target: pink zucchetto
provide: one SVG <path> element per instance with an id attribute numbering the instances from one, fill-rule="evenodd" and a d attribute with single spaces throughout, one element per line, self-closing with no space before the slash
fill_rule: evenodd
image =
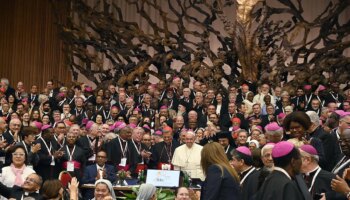
<path id="1" fill-rule="evenodd" d="M 339 118 L 341 118 L 345 116 L 350 115 L 350 112 L 346 112 L 342 110 L 335 110 L 337 111 L 333 111 L 341 117 Z"/>
<path id="2" fill-rule="evenodd" d="M 92 92 L 93 91 L 92 88 L 88 86 L 89 87 L 86 87 L 84 91 L 87 92 Z"/>
<path id="3" fill-rule="evenodd" d="M 241 147 L 236 148 L 236 151 L 248 156 L 251 156 L 252 155 L 250 149 L 249 148 L 245 146 L 241 146 Z"/>
<path id="4" fill-rule="evenodd" d="M 113 132 L 115 128 L 114 124 L 109 126 L 109 130 Z"/>
<path id="5" fill-rule="evenodd" d="M 168 109 L 168 107 L 164 105 L 159 108 L 161 109 Z"/>
<path id="6" fill-rule="evenodd" d="M 323 91 L 327 88 L 325 86 L 321 85 L 319 85 L 318 90 L 319 91 Z"/>
<path id="7" fill-rule="evenodd" d="M 94 123 L 93 121 L 88 121 L 86 124 L 86 130 L 90 130 L 91 128 Z"/>
<path id="8" fill-rule="evenodd" d="M 118 121 L 114 123 L 114 127 L 117 128 L 121 125 L 126 123 L 119 121 Z"/>
<path id="9" fill-rule="evenodd" d="M 65 98 L 65 94 L 62 92 L 58 94 L 58 96 L 63 98 L 64 96 Z"/>
<path id="10" fill-rule="evenodd" d="M 137 112 L 141 111 L 139 107 L 137 107 L 133 110 L 135 111 L 139 111 Z"/>
<path id="11" fill-rule="evenodd" d="M 275 131 L 280 130 L 283 128 L 279 126 L 276 122 L 272 122 L 272 123 L 266 125 L 265 128 L 266 131 Z"/>
<path id="12" fill-rule="evenodd" d="M 273 149 L 272 150 L 272 157 L 274 158 L 278 158 L 283 157 L 287 155 L 293 150 L 294 146 L 292 143 L 286 141 L 282 141 L 277 143 L 276 143 Z"/>
<path id="13" fill-rule="evenodd" d="M 82 125 L 86 125 L 89 121 L 89 119 L 88 118 L 84 118 L 83 120 L 82 118 Z"/>
<path id="14" fill-rule="evenodd" d="M 163 135 L 161 134 L 163 134 L 161 130 L 156 130 L 158 131 L 155 131 L 154 135 L 161 136 Z"/>
<path id="15" fill-rule="evenodd" d="M 311 145 L 304 145 L 300 146 L 300 149 L 305 152 L 311 155 L 313 155 L 317 156 L 318 154 L 316 149 Z"/>
<path id="16" fill-rule="evenodd" d="M 137 127 L 138 126 L 132 123 L 131 123 L 127 126 L 133 129 Z"/>
<path id="17" fill-rule="evenodd" d="M 278 116 L 278 119 L 283 119 L 287 116 L 286 115 L 285 113 L 282 113 L 278 114 L 277 118 Z"/>
<path id="18" fill-rule="evenodd" d="M 43 126 L 42 123 L 37 121 L 33 121 L 34 126 L 40 130 L 41 130 L 42 126 Z"/>
<path id="19" fill-rule="evenodd" d="M 310 90 L 312 86 L 310 85 L 304 85 L 304 89 L 306 90 Z"/>
<path id="20" fill-rule="evenodd" d="M 47 129 L 52 128 L 51 125 L 44 125 L 41 127 L 41 131 L 43 131 Z"/>

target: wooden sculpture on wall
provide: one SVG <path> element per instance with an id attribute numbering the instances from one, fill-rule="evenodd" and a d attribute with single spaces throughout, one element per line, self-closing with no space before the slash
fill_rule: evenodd
<path id="1" fill-rule="evenodd" d="M 326 82 L 331 79 L 336 79 L 342 83 L 347 83 L 349 79 L 350 58 L 345 52 L 350 46 L 349 36 L 350 30 L 350 17 L 344 19 L 339 17 L 350 7 L 349 0 L 331 0 L 313 21 L 307 21 L 303 15 L 305 11 L 301 0 L 277 0 L 278 6 L 273 6 L 264 0 L 129 0 L 125 0 L 126 5 L 135 9 L 138 17 L 146 22 L 150 30 L 143 30 L 138 22 L 126 20 L 118 0 L 71 0 L 71 15 L 67 17 L 67 24 L 60 24 L 62 37 L 66 43 L 67 65 L 72 71 L 76 79 L 79 72 L 97 85 L 101 85 L 116 81 L 119 85 L 132 84 L 136 81 L 146 83 L 151 75 L 163 80 L 176 76 L 181 77 L 185 84 L 189 84 L 191 78 L 207 83 L 211 87 L 220 88 L 224 79 L 230 84 L 240 83 L 244 80 L 267 82 L 277 85 L 281 83 L 295 87 L 307 82 L 312 83 Z M 228 12 L 234 12 L 236 17 L 229 17 Z"/>

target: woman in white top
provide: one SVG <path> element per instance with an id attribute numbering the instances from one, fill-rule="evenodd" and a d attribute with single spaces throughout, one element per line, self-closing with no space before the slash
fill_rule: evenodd
<path id="1" fill-rule="evenodd" d="M 2 183 L 8 187 L 11 187 L 15 185 L 20 186 L 24 183 L 25 179 L 31 174 L 36 172 L 31 168 L 26 166 L 25 164 L 27 157 L 26 152 L 24 147 L 16 144 L 10 152 L 12 152 L 11 157 L 11 161 L 12 159 L 11 165 L 3 168 L 2 171 L 2 175 L 0 179 L 1 183 Z M 1 199 L 7 199 L 3 197 L 2 197 Z"/>

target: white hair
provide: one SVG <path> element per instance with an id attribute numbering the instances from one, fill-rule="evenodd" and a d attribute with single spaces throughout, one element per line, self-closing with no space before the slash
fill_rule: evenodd
<path id="1" fill-rule="evenodd" d="M 316 125 L 317 126 L 321 125 L 320 124 L 320 120 L 318 114 L 314 111 L 307 111 L 306 113 L 309 117 L 312 123 Z"/>

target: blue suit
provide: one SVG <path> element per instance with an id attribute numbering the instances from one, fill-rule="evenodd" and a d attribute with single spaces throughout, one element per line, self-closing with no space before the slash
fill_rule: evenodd
<path id="1" fill-rule="evenodd" d="M 97 165 L 95 164 L 85 167 L 84 174 L 81 181 L 83 185 L 84 184 L 94 184 L 96 180 L 97 174 Z M 106 179 L 113 183 L 116 181 L 116 171 L 114 167 L 115 166 L 105 164 L 105 168 L 104 168 L 106 172 Z M 84 199 L 92 199 L 94 196 L 94 190 L 92 189 L 87 189 L 83 192 L 84 194 Z"/>

